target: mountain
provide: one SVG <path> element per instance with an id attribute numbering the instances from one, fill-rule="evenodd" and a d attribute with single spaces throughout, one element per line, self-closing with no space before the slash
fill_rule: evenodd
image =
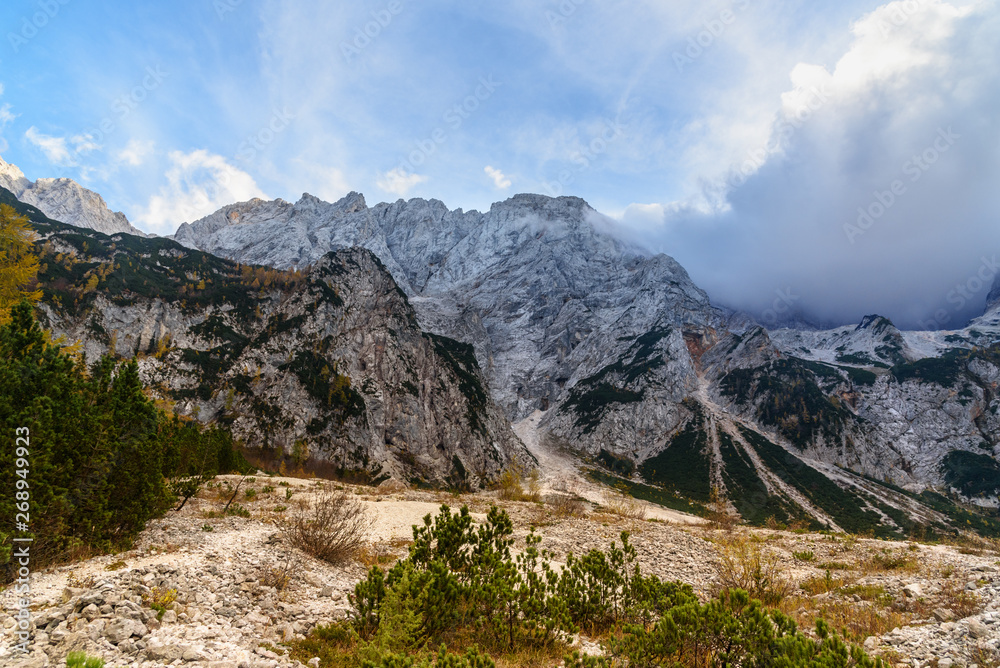
<path id="1" fill-rule="evenodd" d="M 82 355 L 91 362 L 107 352 L 138 358 L 143 381 L 177 413 L 226 425 L 249 446 L 325 462 L 340 472 L 375 480 L 393 477 L 418 483 L 455 487 L 479 487 L 513 465 L 524 466 L 533 461 L 488 393 L 470 345 L 421 331 L 410 303 L 380 261 L 369 251 L 357 248 L 327 253 L 303 273 L 234 263 L 161 239 L 144 239 L 124 234 L 107 235 L 58 223 L 0 190 L 4 203 L 16 203 L 40 235 L 42 320 L 52 330 L 82 344 Z"/>
<path id="2" fill-rule="evenodd" d="M 710 305 L 707 295 L 694 285 L 682 267 L 669 257 L 648 255 L 600 230 L 607 223 L 581 199 L 520 195 L 493 206 L 488 213 L 449 211 L 441 201 L 410 200 L 368 207 L 362 195 L 353 193 L 331 205 L 305 194 L 297 203 L 252 201 L 227 207 L 204 219 L 180 226 L 174 238 L 182 244 L 235 260 L 286 268 L 307 265 L 331 249 L 358 246 L 370 249 L 380 257 L 409 296 L 425 328 L 472 343 L 497 398 L 513 420 L 554 405 L 580 374 L 598 367 L 621 336 L 639 336 L 661 325 L 701 333 L 723 324 L 724 314 Z"/>
<path id="3" fill-rule="evenodd" d="M 986 309 L 987 313 L 995 310 L 1000 309 L 1000 276 L 998 276 L 993 284 L 992 289 L 987 298 Z"/>
<path id="4" fill-rule="evenodd" d="M 175 239 L 185 245 L 233 259 L 281 267 L 306 266 L 332 249 L 360 246 L 374 251 L 401 284 L 425 329 L 473 344 L 494 395 L 513 421 L 543 411 L 536 422 L 542 439 L 595 460 L 630 484 L 673 490 L 692 503 L 708 504 L 714 488 L 744 517 L 802 519 L 842 527 L 879 527 L 901 532 L 915 523 L 947 522 L 928 508 L 940 500 L 917 500 L 920 490 L 935 488 L 995 506 L 1000 487 L 998 402 L 995 389 L 1000 366 L 992 328 L 979 327 L 953 333 L 901 332 L 886 318 L 872 314 L 856 325 L 826 330 L 764 330 L 746 317 L 715 308 L 678 263 L 664 255 L 650 255 L 614 237 L 609 222 L 578 198 L 517 195 L 485 212 L 450 210 L 440 201 L 416 199 L 368 207 L 362 195 L 353 193 L 332 205 L 305 194 L 297 203 L 253 201 L 233 205 L 178 229 Z M 748 494 L 759 499 L 749 508 L 743 500 Z M 803 489 L 801 479 L 816 479 Z"/>
<path id="5" fill-rule="evenodd" d="M 313 453 L 346 471 L 362 470 L 371 478 L 390 475 L 439 484 L 480 484 L 515 462 L 530 461 L 507 421 L 526 419 L 519 428 L 530 441 L 577 453 L 595 477 L 671 507 L 702 513 L 720 503 L 752 524 L 802 525 L 889 535 L 949 531 L 958 524 L 1000 536 L 1000 522 L 956 504 L 961 499 L 995 507 L 1000 486 L 997 382 L 1000 378 L 1000 347 L 988 345 L 995 330 L 984 325 L 953 333 L 903 332 L 877 314 L 856 325 L 827 331 L 765 330 L 745 316 L 716 308 L 673 258 L 646 253 L 614 237 L 608 221 L 579 199 L 518 195 L 483 212 L 450 210 L 440 201 L 410 200 L 368 207 L 362 195 L 354 192 L 332 205 L 305 194 L 298 202 L 254 200 L 229 206 L 178 229 L 174 241 L 91 234 L 86 246 L 74 236 L 50 234 L 44 241 L 46 296 L 52 327 L 84 342 L 89 358 L 109 348 L 143 357 L 143 374 L 180 412 L 231 425 L 238 436 L 261 447 Z"/>
<path id="6" fill-rule="evenodd" d="M 20 169 L 0 159 L 0 186 L 13 193 L 18 200 L 36 207 L 53 219 L 79 227 L 91 229 L 107 234 L 123 233 L 143 237 L 148 236 L 130 224 L 123 213 L 110 211 L 102 197 L 96 193 L 81 186 L 71 179 L 61 178 L 57 179 L 43 178 L 32 182 L 25 178 Z"/>

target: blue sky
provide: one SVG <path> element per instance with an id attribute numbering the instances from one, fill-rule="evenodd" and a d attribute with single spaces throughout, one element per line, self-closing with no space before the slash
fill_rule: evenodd
<path id="1" fill-rule="evenodd" d="M 925 0 L 845 2 L 518 0 L 502 3 L 400 0 L 347 2 L 242 0 L 86 3 L 79 0 L 9 0 L 0 9 L 6 31 L 0 43 L 0 153 L 30 178 L 68 176 L 96 191 L 143 230 L 165 234 L 230 202 L 257 196 L 295 201 L 304 191 L 331 201 L 357 189 L 372 203 L 406 197 L 439 198 L 452 207 L 482 209 L 517 192 L 578 195 L 618 222 L 623 234 L 677 257 L 716 300 L 761 310 L 790 289 L 796 307 L 832 319 L 855 317 L 857 309 L 891 311 L 910 322 L 942 308 L 966 316 L 988 289 L 957 310 L 948 302 L 949 286 L 976 271 L 982 253 L 1000 250 L 996 219 L 998 38 L 997 3 Z M 868 228 L 852 233 L 858 214 L 902 175 L 907 156 L 934 143 L 936 131 L 959 123 L 961 137 Z M 920 289 L 902 296 L 894 285 L 901 272 Z M 912 268 L 939 266 L 937 283 Z"/>

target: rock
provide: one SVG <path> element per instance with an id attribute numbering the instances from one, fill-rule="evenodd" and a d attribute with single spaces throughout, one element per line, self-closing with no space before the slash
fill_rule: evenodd
<path id="1" fill-rule="evenodd" d="M 183 650 L 182 659 L 187 662 L 201 661 L 205 658 L 203 653 L 193 648 L 187 648 Z"/>
<path id="2" fill-rule="evenodd" d="M 183 647 L 171 644 L 160 644 L 154 645 L 150 644 L 146 649 L 146 654 L 149 659 L 156 661 L 162 661 L 168 663 L 183 657 L 188 648 Z"/>
<path id="3" fill-rule="evenodd" d="M 954 619 L 955 615 L 951 610 L 943 608 L 938 608 L 932 611 L 933 617 L 939 622 L 948 622 Z"/>
<path id="4" fill-rule="evenodd" d="M 954 662 L 949 658 L 943 658 L 938 660 L 937 668 L 952 668 Z"/>
<path id="5" fill-rule="evenodd" d="M 136 620 L 125 618 L 119 618 L 111 623 L 105 628 L 104 635 L 107 640 L 113 644 L 118 644 L 133 636 L 143 637 L 147 631 L 145 626 Z"/>
<path id="6" fill-rule="evenodd" d="M 177 614 L 175 610 L 170 609 L 165 611 L 160 621 L 163 624 L 172 624 L 177 622 Z"/>
<path id="7" fill-rule="evenodd" d="M 78 597 L 86 591 L 80 588 L 66 587 L 63 591 L 62 595 L 62 599 L 64 603 Z"/>
<path id="8" fill-rule="evenodd" d="M 903 591 L 904 595 L 908 598 L 919 598 L 923 596 L 923 592 L 922 588 L 919 584 L 913 583 L 907 585 L 903 587 Z"/>
<path id="9" fill-rule="evenodd" d="M 968 632 L 970 636 L 975 639 L 985 638 L 988 633 L 988 629 L 981 621 L 974 619 L 970 619 L 968 622 Z"/>
<path id="10" fill-rule="evenodd" d="M 98 607 L 93 603 L 91 603 L 82 609 L 81 613 L 88 621 L 92 621 L 100 616 L 100 611 Z"/>
<path id="11" fill-rule="evenodd" d="M 333 587 L 328 585 L 323 587 L 320 591 L 319 596 L 324 598 L 333 596 L 334 591 Z"/>
<path id="12" fill-rule="evenodd" d="M 84 607 L 92 605 L 96 607 L 102 605 L 104 602 L 104 592 L 95 589 L 84 593 L 80 596 L 78 605 Z"/>

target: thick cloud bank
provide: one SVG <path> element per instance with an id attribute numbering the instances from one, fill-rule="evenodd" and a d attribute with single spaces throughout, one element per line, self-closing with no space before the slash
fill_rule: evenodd
<path id="1" fill-rule="evenodd" d="M 870 312 L 882 313 L 907 328 L 954 328 L 980 313 L 1000 266 L 1000 19 L 996 2 L 983 2 L 961 5 L 929 0 L 891 2 L 856 22 L 849 50 L 830 68 L 802 63 L 790 73 L 794 89 L 783 96 L 769 144 L 753 151 L 720 182 L 706 186 L 702 205 L 668 205 L 662 221 L 650 226 L 650 207 L 632 207 L 624 222 L 684 264 L 715 301 L 773 318 L 791 310 L 821 322 L 853 322 Z"/>

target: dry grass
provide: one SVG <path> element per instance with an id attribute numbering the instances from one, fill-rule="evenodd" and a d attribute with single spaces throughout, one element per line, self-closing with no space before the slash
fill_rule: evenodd
<path id="1" fill-rule="evenodd" d="M 406 492 L 409 488 L 405 483 L 394 478 L 390 478 L 379 484 L 375 489 L 375 493 L 380 496 L 383 496 L 399 494 Z"/>
<path id="2" fill-rule="evenodd" d="M 585 500 L 578 496 L 566 494 L 552 494 L 544 497 L 544 502 L 550 514 L 554 515 L 561 518 L 572 517 L 581 517 L 585 515 L 586 511 Z"/>
<path id="3" fill-rule="evenodd" d="M 400 558 L 402 549 L 407 547 L 413 543 L 412 539 L 400 538 L 395 538 L 389 541 L 365 544 L 360 547 L 356 556 L 358 560 L 367 569 L 373 566 L 383 566 L 394 563 Z"/>
<path id="4" fill-rule="evenodd" d="M 825 575 L 809 578 L 800 583 L 800 588 L 804 591 L 813 596 L 823 594 L 840 589 L 848 584 L 847 579 L 833 577 L 830 571 L 826 571 Z"/>
<path id="5" fill-rule="evenodd" d="M 335 565 L 343 564 L 358 551 L 371 524 L 371 518 L 365 506 L 343 490 L 320 495 L 306 512 L 294 516 L 282 525 L 282 530 L 288 543 L 317 558 Z"/>
<path id="6" fill-rule="evenodd" d="M 524 501 L 541 503 L 541 485 L 540 472 L 537 468 L 531 470 L 526 476 L 521 465 L 513 464 L 502 472 L 495 485 L 499 498 L 503 500 L 514 501 Z M 524 489 L 524 483 L 527 483 L 528 489 Z"/>
<path id="7" fill-rule="evenodd" d="M 920 563 L 916 556 L 902 551 L 893 551 L 887 549 L 870 554 L 859 562 L 859 567 L 861 571 L 867 574 L 885 572 L 897 572 L 916 573 L 920 571 Z"/>
<path id="8" fill-rule="evenodd" d="M 752 540 L 746 533 L 722 539 L 718 543 L 720 558 L 720 564 L 718 568 L 719 588 L 724 589 L 738 588 L 747 591 L 752 596 L 771 606 L 776 605 L 793 592 L 793 584 L 783 573 L 783 565 L 780 558 L 777 554 L 765 550 L 759 541 Z"/>
<path id="9" fill-rule="evenodd" d="M 301 560 L 290 558 L 275 565 L 266 566 L 262 566 L 259 571 L 257 580 L 260 586 L 267 587 L 272 587 L 279 592 L 284 591 L 291 583 L 302 567 Z"/>
<path id="10" fill-rule="evenodd" d="M 872 635 L 881 635 L 906 624 L 911 617 L 900 612 L 891 610 L 877 603 L 864 602 L 860 603 L 836 597 L 817 599 L 809 597 L 792 597 L 783 601 L 779 608 L 798 622 L 801 628 L 813 628 L 817 620 L 823 619 L 850 641 L 859 642 Z"/>
<path id="11" fill-rule="evenodd" d="M 935 602 L 939 604 L 935 607 L 942 607 L 950 610 L 955 613 L 956 619 L 961 619 L 975 615 L 983 611 L 984 605 L 979 595 L 974 592 L 967 591 L 960 585 L 950 581 L 944 583 L 942 590 Z"/>
<path id="12" fill-rule="evenodd" d="M 644 520 L 646 516 L 646 510 L 645 506 L 630 496 L 613 490 L 605 490 L 602 494 L 602 509 L 608 513 L 628 519 L 640 520 Z"/>

